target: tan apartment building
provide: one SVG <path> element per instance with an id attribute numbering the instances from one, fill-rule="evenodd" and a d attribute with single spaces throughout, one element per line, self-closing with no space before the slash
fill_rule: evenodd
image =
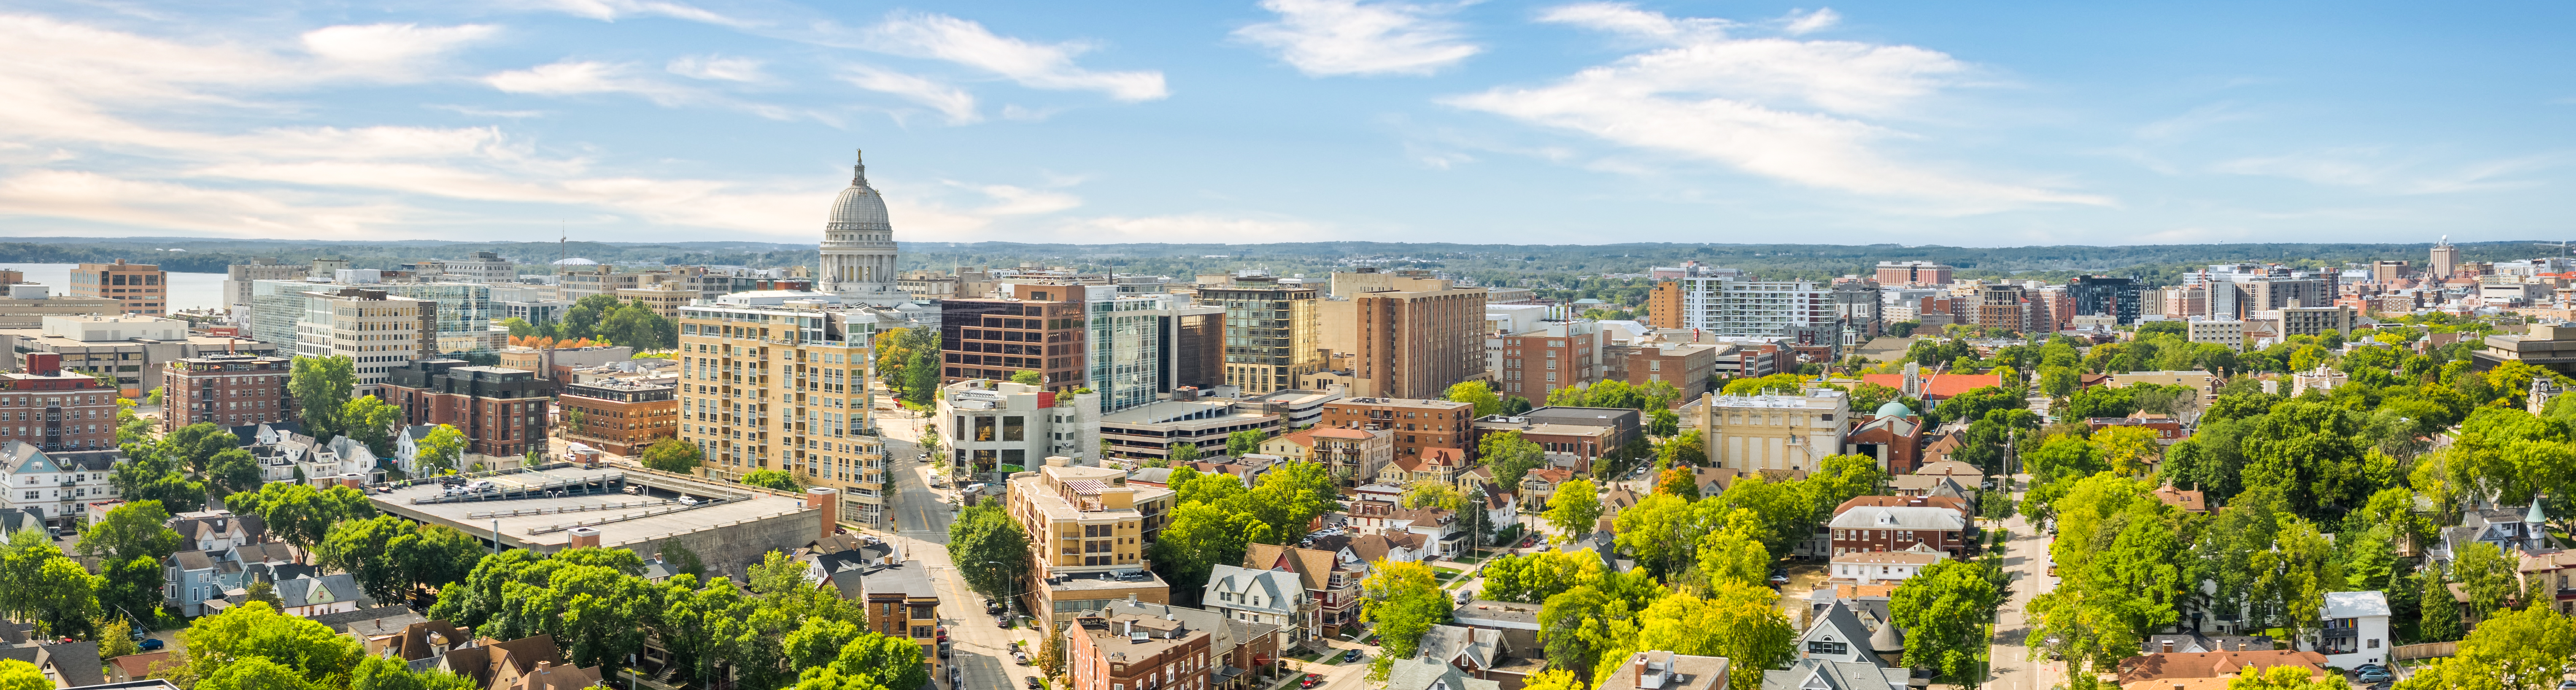
<path id="1" fill-rule="evenodd" d="M 1445 287 L 1431 290 L 1366 292 L 1351 297 L 1352 322 L 1347 326 L 1336 324 L 1326 329 L 1349 327 L 1353 334 L 1349 363 L 1357 384 L 1350 394 L 1362 397 L 1429 398 L 1445 396 L 1449 385 L 1483 376 L 1484 290 Z"/>
<path id="2" fill-rule="evenodd" d="M 2267 321 L 2278 325 L 2273 331 L 2281 336 L 2302 335 L 2319 336 L 2330 332 L 2348 334 L 2356 323 L 2358 314 L 2350 305 L 2334 305 L 2330 306 L 2287 307 L 2256 312 L 2247 319 L 2251 321 Z"/>
<path id="3" fill-rule="evenodd" d="M 1695 398 L 1710 391 L 1717 364 L 1720 345 L 1664 342 L 1650 342 L 1639 346 L 1614 346 L 1607 348 L 1611 360 L 1607 378 L 1621 379 L 1634 386 L 1642 387 L 1657 382 L 1673 384 L 1680 392 L 1674 404 Z"/>
<path id="4" fill-rule="evenodd" d="M 71 272 L 69 289 L 73 297 L 113 299 L 118 302 L 117 312 L 162 316 L 167 313 L 167 274 L 156 265 L 128 263 L 121 258 L 111 263 L 81 263 Z"/>
<path id="5" fill-rule="evenodd" d="M 1058 455 L 1033 471 L 1014 474 L 1009 480 L 1008 510 L 1028 533 L 1033 567 L 1028 574 L 1028 610 L 1053 624 L 1070 621 L 1079 613 L 1097 611 L 1111 601 L 1135 597 L 1145 602 L 1168 603 L 1169 586 L 1150 570 L 1145 547 L 1161 529 L 1177 496 L 1170 489 L 1128 485 L 1125 470 L 1069 466 L 1069 460 Z"/>
<path id="6" fill-rule="evenodd" d="M 1810 389 L 1796 392 L 1781 391 L 1747 395 L 1707 395 L 1680 408 L 1681 428 L 1700 430 L 1711 467 L 1752 471 L 1765 470 L 1815 471 L 1823 459 L 1839 453 L 1852 421 L 1848 398 L 1843 392 L 1829 389 Z"/>
<path id="7" fill-rule="evenodd" d="M 383 290 L 349 287 L 331 291 L 305 292 L 306 314 L 295 322 L 295 356 L 345 356 L 352 359 L 358 382 L 357 395 L 378 395 L 393 371 L 413 361 L 438 354 L 438 301 L 389 295 Z"/>
<path id="8" fill-rule="evenodd" d="M 1648 296 L 1646 320 L 1649 325 L 1665 329 L 1679 329 L 1688 327 L 1684 324 L 1684 292 L 1679 281 L 1667 280 L 1656 283 Z"/>
<path id="9" fill-rule="evenodd" d="M 1470 427 L 1473 414 L 1473 404 L 1439 399 L 1351 398 L 1327 402 L 1318 428 L 1374 429 L 1389 432 L 1393 455 L 1400 457 L 1417 456 L 1447 448 L 1467 460 L 1475 459 L 1473 431 Z"/>
<path id="10" fill-rule="evenodd" d="M 1301 376 L 1324 370 L 1326 359 L 1320 332 L 1319 291 L 1312 285 L 1283 284 L 1271 276 L 1243 276 L 1222 285 L 1202 285 L 1198 291 L 1198 301 L 1225 307 L 1225 383 L 1240 386 L 1244 393 L 1257 395 L 1297 387 Z"/>
<path id="11" fill-rule="evenodd" d="M 54 294 L 46 285 L 27 283 L 0 284 L 0 329 L 38 328 L 45 317 L 82 315 L 115 314 L 122 312 L 122 301 L 100 297 L 76 297 L 65 294 Z"/>
<path id="12" fill-rule="evenodd" d="M 1992 329 L 2023 330 L 2026 326 L 2026 309 L 2024 290 L 2018 285 L 1987 285 L 1980 288 L 1975 324 Z"/>
<path id="13" fill-rule="evenodd" d="M 640 285 L 636 287 L 619 289 L 613 294 L 621 300 L 641 304 L 666 319 L 677 318 L 679 308 L 703 297 L 703 293 L 694 286 L 674 281 L 667 281 Z"/>
<path id="14" fill-rule="evenodd" d="M 1585 320 L 1555 322 L 1539 329 L 1501 336 L 1501 368 L 1494 383 L 1498 392 L 1506 396 L 1519 396 L 1535 404 L 1544 404 L 1549 392 L 1561 388 L 1587 385 L 1601 380 L 1606 370 L 1601 361 L 1603 342 L 1597 322 Z"/>
<path id="15" fill-rule="evenodd" d="M 1329 296 L 1338 299 L 1350 299 L 1366 293 L 1388 291 L 1435 291 L 1451 288 L 1450 281 L 1439 278 L 1434 271 L 1419 269 L 1382 270 L 1372 267 L 1362 267 L 1350 272 L 1335 272 L 1330 275 Z"/>
<path id="16" fill-rule="evenodd" d="M 771 468 L 797 475 L 809 485 L 837 488 L 841 503 L 836 516 L 863 524 L 882 515 L 887 486 L 884 445 L 872 420 L 872 397 L 866 385 L 876 324 L 871 314 L 824 310 L 819 303 L 755 306 L 723 301 L 683 307 L 679 321 L 678 437 L 699 447 L 705 459 L 699 473 L 711 479 L 738 481 L 744 473 Z"/>
<path id="17" fill-rule="evenodd" d="M 1327 467 L 1347 488 L 1374 481 L 1394 457 L 1394 433 L 1358 428 L 1319 428 L 1311 431 L 1314 459 L 1326 463 Z"/>

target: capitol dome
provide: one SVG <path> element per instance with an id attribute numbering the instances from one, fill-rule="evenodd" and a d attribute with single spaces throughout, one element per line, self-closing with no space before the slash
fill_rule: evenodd
<path id="1" fill-rule="evenodd" d="M 827 220 L 827 231 L 857 230 L 862 231 L 891 231 L 889 215 L 881 194 L 869 186 L 864 176 L 864 164 L 854 165 L 854 173 L 850 186 L 840 192 L 834 202 Z"/>
<path id="2" fill-rule="evenodd" d="M 1914 416 L 1914 412 L 1900 402 L 1891 400 L 1878 407 L 1874 414 L 1878 416 L 1886 417 L 1890 416 L 1897 417 L 1903 417 Z"/>

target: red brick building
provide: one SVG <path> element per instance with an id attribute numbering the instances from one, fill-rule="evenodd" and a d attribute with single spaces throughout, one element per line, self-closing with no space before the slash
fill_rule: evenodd
<path id="1" fill-rule="evenodd" d="M 655 380 L 605 379 L 588 383 L 567 383 L 557 401 L 567 419 L 566 438 L 616 455 L 633 456 L 662 439 L 677 437 L 679 413 L 675 379 Z M 579 424 L 571 424 L 573 417 L 578 417 Z"/>
<path id="2" fill-rule="evenodd" d="M 291 365 L 290 358 L 255 354 L 221 354 L 166 361 L 162 374 L 162 430 L 166 433 L 190 424 L 211 423 L 226 427 L 283 422 L 295 417 L 287 386 Z"/>
<path id="3" fill-rule="evenodd" d="M 1926 506 L 1856 507 L 1837 515 L 1829 524 L 1834 555 L 1857 552 L 1900 551 L 1908 549 L 1919 543 L 1933 549 L 1949 552 L 1954 557 L 1959 557 L 1966 548 L 1967 520 L 1955 508 Z"/>
<path id="4" fill-rule="evenodd" d="M 59 353 L 25 353 L 26 368 L 18 372 L 0 373 L 0 442 L 19 441 L 46 451 L 100 450 L 118 447 L 114 431 L 117 391 L 100 386 L 94 377 L 61 371 Z"/>
<path id="5" fill-rule="evenodd" d="M 1350 398 L 1326 402 L 1318 427 L 1367 429 L 1391 432 L 1393 439 L 1393 457 L 1420 456 L 1428 449 L 1447 448 L 1456 450 L 1461 457 L 1472 460 L 1475 456 L 1474 434 L 1471 428 L 1473 404 L 1435 399 Z"/>
<path id="6" fill-rule="evenodd" d="M 1065 635 L 1069 642 L 1067 656 L 1071 690 L 1208 690 L 1212 667 L 1209 631 L 1189 629 L 1184 621 L 1129 614 L 1102 615 L 1095 613 L 1078 617 Z"/>
<path id="7" fill-rule="evenodd" d="M 453 359 L 421 359 L 391 370 L 382 388 L 388 401 L 403 409 L 403 425 L 453 425 L 470 440 L 465 452 L 493 456 L 519 456 L 531 450 L 545 450 L 550 382 L 537 379 L 532 371 L 475 366 Z"/>

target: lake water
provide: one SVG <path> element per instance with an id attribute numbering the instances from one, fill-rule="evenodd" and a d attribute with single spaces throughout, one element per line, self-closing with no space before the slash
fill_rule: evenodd
<path id="1" fill-rule="evenodd" d="M 168 311 L 198 308 L 221 308 L 223 300 L 221 289 L 227 275 L 214 273 L 184 273 L 174 272 L 168 274 Z M 70 294 L 69 274 L 78 264 L 0 264 L 0 269 L 24 271 L 27 281 L 43 284 L 49 287 L 49 294 L 58 296 Z"/>

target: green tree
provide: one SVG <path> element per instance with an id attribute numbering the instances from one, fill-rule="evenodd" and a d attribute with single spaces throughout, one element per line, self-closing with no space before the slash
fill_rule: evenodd
<path id="1" fill-rule="evenodd" d="M 321 490 L 299 483 L 271 483 L 262 486 L 259 491 L 236 494 L 228 500 L 228 505 L 237 513 L 259 515 L 272 534 L 308 553 L 326 538 L 332 526 L 344 520 L 354 520 L 372 517 L 375 511 L 362 492 L 345 486 L 335 486 Z"/>
<path id="2" fill-rule="evenodd" d="M 1669 409 L 1655 409 L 1648 413 L 1648 434 L 1660 437 L 1668 437 L 1677 434 L 1679 430 L 1679 419 L 1677 414 Z"/>
<path id="3" fill-rule="evenodd" d="M 1397 658 L 1411 658 L 1416 655 L 1420 638 L 1432 626 L 1448 623 L 1452 602 L 1442 590 L 1432 569 L 1425 563 L 1378 560 L 1361 583 L 1364 598 L 1360 619 L 1374 626 L 1386 656 Z"/>
<path id="4" fill-rule="evenodd" d="M 1267 543 L 1284 543 L 1285 539 L 1304 533 L 1316 517 L 1338 506 L 1339 497 L 1338 484 L 1320 462 L 1287 462 L 1273 465 L 1271 471 L 1262 475 L 1259 484 L 1236 499 L 1227 508 L 1232 511 L 1251 515 L 1261 522 L 1266 530 L 1253 536 L 1255 540 Z"/>
<path id="5" fill-rule="evenodd" d="M 2541 690 L 2554 687 L 2570 669 L 2569 658 L 2576 655 L 2576 623 L 2549 607 L 2544 606 L 2500 614 L 2478 625 L 2458 646 L 2457 653 L 2419 671 L 2397 686 L 2398 690 Z"/>
<path id="6" fill-rule="evenodd" d="M 1448 389 L 1446 398 L 1453 402 L 1461 402 L 1473 405 L 1472 413 L 1475 417 L 1480 418 L 1501 413 L 1503 402 L 1501 396 L 1484 381 L 1475 380 L 1456 383 Z"/>
<path id="7" fill-rule="evenodd" d="M 1549 500 L 1544 517 L 1556 531 L 1559 539 L 1592 534 L 1604 510 L 1591 481 L 1578 479 L 1560 484 Z"/>
<path id="8" fill-rule="evenodd" d="M 1676 435 L 1665 440 L 1657 449 L 1658 458 L 1664 466 L 1707 466 L 1709 462 L 1709 455 L 1700 431 L 1696 429 L 1687 429 Z"/>
<path id="9" fill-rule="evenodd" d="M 475 690 L 476 686 L 470 678 L 435 668 L 420 672 L 412 672 L 402 659 L 371 655 L 356 665 L 349 690 Z"/>
<path id="10" fill-rule="evenodd" d="M 302 428 L 317 439 L 326 439 L 342 434 L 345 428 L 339 421 L 339 413 L 349 401 L 358 384 L 352 359 L 346 356 L 295 357 L 289 375 L 289 393 L 300 407 Z"/>
<path id="11" fill-rule="evenodd" d="M 1033 386 L 1041 386 L 1045 384 L 1044 377 L 1038 371 L 1022 370 L 1012 373 L 1009 382 Z"/>
<path id="12" fill-rule="evenodd" d="M 402 421 L 402 409 L 372 395 L 351 400 L 343 406 L 336 419 L 339 424 L 338 433 L 368 446 L 379 458 L 393 458 L 392 441 L 396 426 Z"/>
<path id="13" fill-rule="evenodd" d="M 1496 470 L 1498 480 L 1508 470 L 1516 470 L 1520 473 L 1545 466 L 1545 449 L 1538 444 L 1523 438 L 1518 430 L 1511 430 L 1487 434 L 1478 440 L 1478 459 Z M 1517 485 L 1517 474 L 1508 486 Z"/>
<path id="14" fill-rule="evenodd" d="M 53 681 L 44 675 L 41 669 L 30 663 L 14 659 L 0 659 L 0 690 L 52 690 L 56 687 Z"/>
<path id="15" fill-rule="evenodd" d="M 2508 606 L 2509 599 L 2519 593 L 2515 560 L 2490 543 L 2474 542 L 2461 548 L 2451 568 L 2451 579 L 2460 583 L 2468 597 L 2471 614 L 2481 620 Z"/>
<path id="16" fill-rule="evenodd" d="M 175 512 L 191 512 L 203 508 L 207 495 L 205 484 L 190 477 L 174 454 L 162 453 L 160 441 L 147 438 L 123 445 L 123 453 L 128 460 L 115 466 L 109 479 L 118 494 L 130 501 L 157 501 L 167 510 Z"/>
<path id="17" fill-rule="evenodd" d="M 808 668 L 798 674 L 795 684 L 782 690 L 887 690 L 868 676 L 847 674 L 832 666 Z"/>
<path id="18" fill-rule="evenodd" d="M 228 496 L 235 493 L 254 490 L 264 482 L 263 471 L 256 458 L 248 450 L 240 448 L 228 448 L 212 457 L 207 471 L 203 474 L 205 482 L 218 494 Z"/>
<path id="19" fill-rule="evenodd" d="M 1453 485 L 1436 481 L 1421 481 L 1409 485 L 1401 498 L 1401 505 L 1409 509 L 1428 507 L 1454 512 L 1463 511 L 1467 505 L 1466 497 Z"/>
<path id="20" fill-rule="evenodd" d="M 1195 594 L 1206 582 L 1214 566 L 1220 564 L 1233 565 L 1241 563 L 1252 535 L 1268 531 L 1253 515 L 1228 511 L 1210 503 L 1184 500 L 1172 511 L 1170 522 L 1151 546 L 1153 568 L 1181 594 Z M 1213 475 L 1199 480 L 1222 479 L 1232 483 L 1232 475 Z"/>
<path id="21" fill-rule="evenodd" d="M 648 469 L 679 474 L 693 474 L 703 461 L 701 451 L 696 445 L 677 438 L 666 438 L 648 447 L 642 455 L 642 462 Z"/>
<path id="22" fill-rule="evenodd" d="M 1889 605 L 1894 624 L 1907 632 L 1903 663 L 1907 667 L 1937 669 L 1942 677 L 1960 679 L 1969 677 L 1979 656 L 1987 651 L 1990 640 L 1982 624 L 1993 617 L 2003 594 L 1984 565 L 1962 561 L 1941 561 L 1902 582 L 1891 596 Z"/>
<path id="23" fill-rule="evenodd" d="M 745 473 L 739 483 L 782 491 L 801 491 L 802 487 L 793 475 L 783 471 L 763 469 Z"/>
<path id="24" fill-rule="evenodd" d="M 1482 570 L 1484 578 L 1480 598 L 1497 601 L 1543 603 L 1555 595 L 1579 586 L 1597 584 L 1603 576 L 1603 562 L 1598 554 L 1588 548 L 1571 552 L 1544 550 L 1528 554 L 1500 556 L 1486 563 Z"/>
<path id="25" fill-rule="evenodd" d="M 1732 581 L 1714 586 L 1706 598 L 1677 593 L 1659 598 L 1639 612 L 1631 625 L 1601 625 L 1602 660 L 1621 659 L 1641 650 L 1669 650 L 1679 654 L 1727 657 L 1730 661 L 1727 680 L 1730 687 L 1760 687 L 1763 670 L 1784 666 L 1794 659 L 1797 633 L 1776 605 L 1777 593 L 1763 586 Z M 1595 683 L 1607 681 L 1609 666 L 1595 666 Z"/>
<path id="26" fill-rule="evenodd" d="M 223 451 L 237 449 L 240 444 L 238 439 L 223 428 L 211 423 L 197 423 L 178 428 L 162 439 L 159 450 L 172 458 L 179 467 L 203 476 L 211 465 L 214 457 Z"/>
<path id="27" fill-rule="evenodd" d="M 229 666 L 256 660 L 286 668 L 303 687 L 338 687 L 346 683 L 364 651 L 357 639 L 339 634 L 321 623 L 280 613 L 268 603 L 252 601 L 195 620 L 188 629 L 180 633 L 181 651 L 166 676 L 186 684 L 217 679 Z M 238 679 L 245 675 L 237 671 L 229 676 Z"/>
<path id="28" fill-rule="evenodd" d="M 1228 454 L 1236 457 L 1260 453 L 1260 446 L 1267 439 L 1268 434 L 1261 430 L 1255 429 L 1232 432 L 1228 435 L 1227 448 Z"/>
<path id="29" fill-rule="evenodd" d="M 925 409 L 932 407 L 941 378 L 939 355 L 935 347 L 915 349 L 903 368 L 904 384 L 902 390 L 902 399 L 916 408 Z"/>
<path id="30" fill-rule="evenodd" d="M 124 504 L 110 510 L 97 522 L 81 533 L 75 550 L 85 557 L 102 557 L 112 560 L 129 560 L 137 557 L 164 558 L 177 551 L 183 539 L 179 533 L 163 525 L 171 517 L 158 501 L 144 500 Z"/>
<path id="31" fill-rule="evenodd" d="M 909 640 L 872 633 L 863 633 L 842 647 L 830 666 L 845 675 L 864 677 L 885 688 L 924 688 L 930 681 L 929 670 L 919 644 Z"/>
<path id="32" fill-rule="evenodd" d="M 440 424 L 419 440 L 416 463 L 429 474 L 446 474 L 454 471 L 469 441 L 461 432 L 451 425 Z M 651 455 L 649 447 L 646 459 L 649 467 Z M 663 442 L 676 442 L 675 438 Z"/>
<path id="33" fill-rule="evenodd" d="M 328 686 L 308 681 L 295 670 L 266 657 L 253 656 L 237 660 L 198 680 L 194 686 L 200 690 L 319 690 Z"/>
<path id="34" fill-rule="evenodd" d="M 155 622 L 155 613 L 163 600 L 162 592 L 164 573 L 160 560 L 149 556 L 139 556 L 132 559 L 103 561 L 100 566 L 100 587 L 95 594 L 103 614 L 120 619 L 131 617 L 135 625 L 149 626 Z"/>
<path id="35" fill-rule="evenodd" d="M 971 590 L 986 597 L 996 599 L 1014 599 L 1018 593 L 1017 581 L 1029 568 L 1029 548 L 1027 534 L 996 499 L 987 498 L 982 504 L 962 510 L 950 527 L 947 548 L 952 562 Z"/>

